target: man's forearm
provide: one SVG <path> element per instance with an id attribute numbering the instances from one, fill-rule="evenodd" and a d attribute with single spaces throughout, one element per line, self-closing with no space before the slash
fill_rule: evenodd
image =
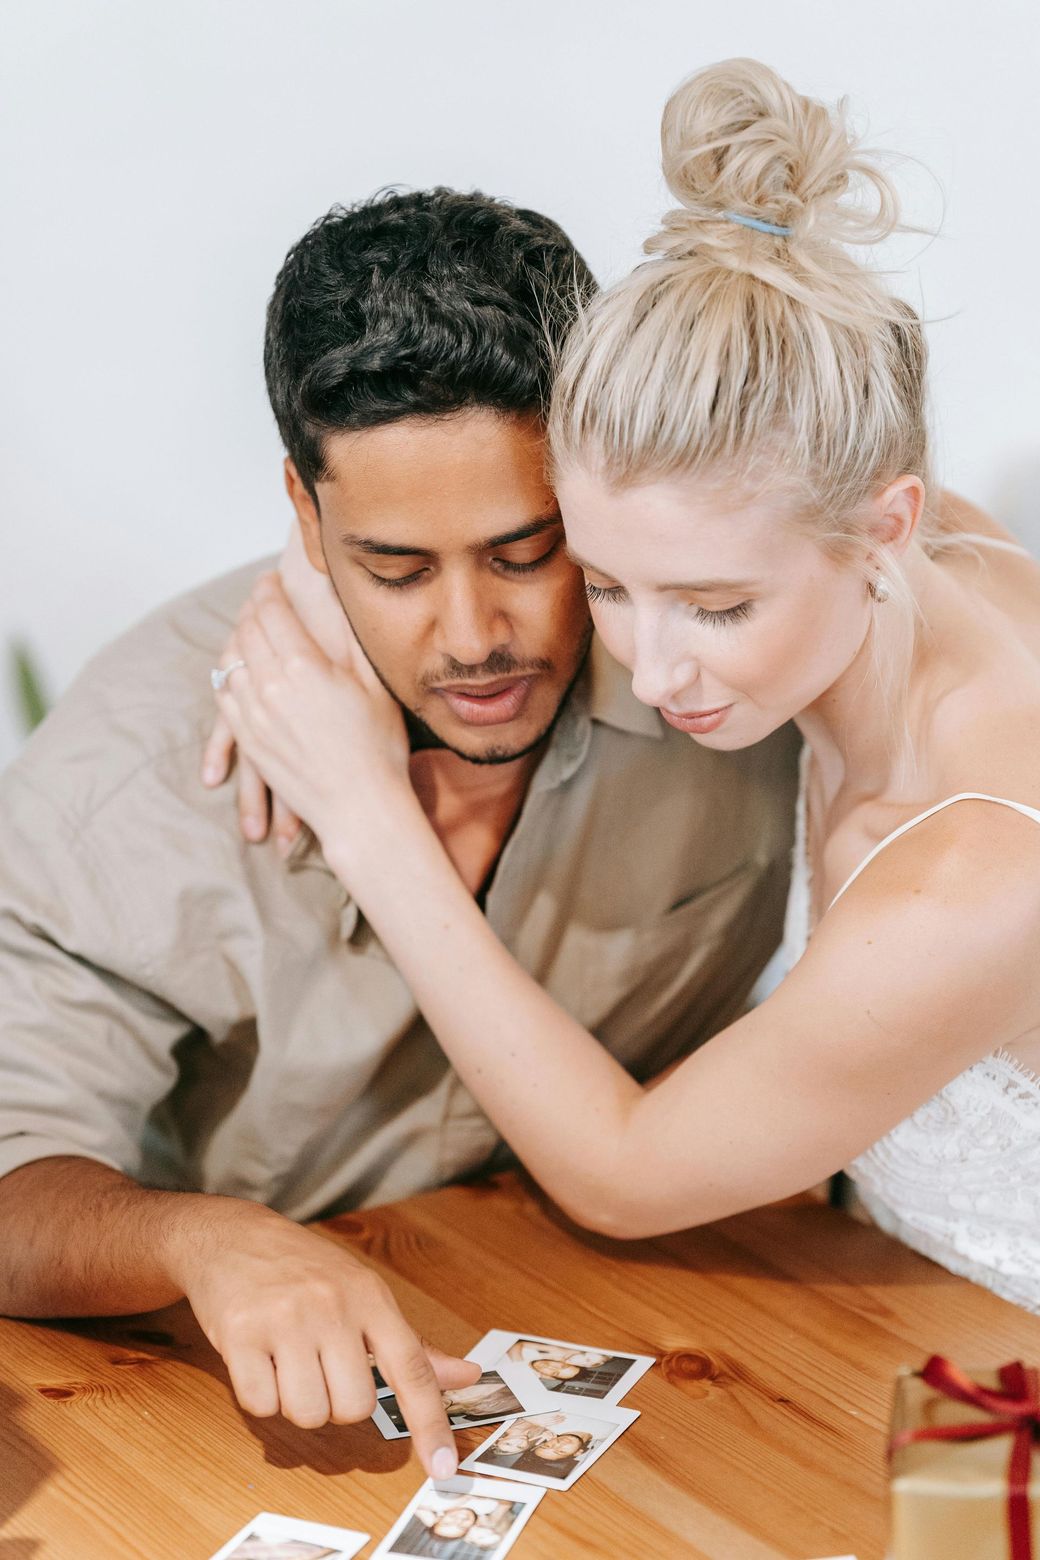
<path id="1" fill-rule="evenodd" d="M 115 1170 L 89 1159 L 63 1156 L 40 1160 L 14 1170 L 0 1180 L 0 1314 L 22 1318 L 139 1313 L 170 1304 L 184 1293 L 177 1277 L 177 1261 L 185 1246 L 217 1234 L 233 1200 L 197 1194 L 147 1190 Z"/>

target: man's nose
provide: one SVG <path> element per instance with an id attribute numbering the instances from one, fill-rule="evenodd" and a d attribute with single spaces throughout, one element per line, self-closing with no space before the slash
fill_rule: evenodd
<path id="1" fill-rule="evenodd" d="M 439 627 L 440 649 L 443 654 L 466 666 L 480 667 L 495 649 L 507 646 L 512 636 L 511 623 L 497 600 L 493 585 L 464 581 L 448 583 L 443 600 Z"/>

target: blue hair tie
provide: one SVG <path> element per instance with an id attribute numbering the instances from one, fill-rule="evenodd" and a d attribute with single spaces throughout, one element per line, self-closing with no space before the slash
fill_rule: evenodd
<path id="1" fill-rule="evenodd" d="M 729 211 L 722 213 L 725 220 L 729 221 L 756 231 L 777 236 L 789 237 L 794 230 L 790 227 L 778 225 L 753 217 Z"/>

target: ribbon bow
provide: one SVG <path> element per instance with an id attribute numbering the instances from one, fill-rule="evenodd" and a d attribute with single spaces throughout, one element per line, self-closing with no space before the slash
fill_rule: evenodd
<path id="1" fill-rule="evenodd" d="M 969 1441 L 1010 1434 L 1013 1438 L 1008 1468 L 1008 1522 L 1012 1560 L 1033 1560 L 1029 1498 L 1029 1481 L 1033 1441 L 1040 1436 L 1040 1374 L 1017 1360 L 1000 1368 L 998 1373 L 1002 1390 L 988 1389 L 975 1382 L 948 1359 L 934 1354 L 920 1373 L 922 1379 L 938 1393 L 980 1409 L 992 1416 L 992 1420 L 905 1430 L 891 1438 L 889 1456 L 911 1443 L 928 1440 L 947 1441 Z"/>

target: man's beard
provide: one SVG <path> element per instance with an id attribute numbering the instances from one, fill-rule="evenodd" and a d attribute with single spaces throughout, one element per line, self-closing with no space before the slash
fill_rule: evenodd
<path id="1" fill-rule="evenodd" d="M 589 621 L 580 643 L 574 671 L 563 692 L 551 719 L 537 737 L 518 748 L 492 747 L 476 755 L 454 746 L 436 733 L 423 719 L 402 700 L 374 662 L 351 624 L 359 645 L 378 680 L 402 711 L 412 752 L 437 749 L 447 751 L 468 763 L 476 765 L 501 765 L 523 758 L 537 749 L 552 732 L 584 666 L 592 639 L 593 627 Z M 453 663 L 456 670 L 443 680 L 450 683 L 453 674 L 458 681 L 477 681 L 477 672 L 487 676 L 505 676 L 514 672 L 519 676 L 541 671 L 553 671 L 552 663 L 544 660 L 532 662 L 522 669 L 506 652 L 494 651 L 479 668 L 464 667 L 459 663 Z"/>

